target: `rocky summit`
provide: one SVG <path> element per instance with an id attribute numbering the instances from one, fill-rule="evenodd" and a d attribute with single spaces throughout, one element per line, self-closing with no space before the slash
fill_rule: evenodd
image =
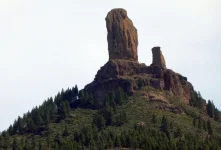
<path id="1" fill-rule="evenodd" d="M 108 34 L 107 36 L 109 57 L 109 61 L 103 66 L 98 71 L 93 82 L 85 86 L 84 90 L 85 90 L 89 93 L 91 93 L 98 102 L 98 104 L 102 104 L 106 94 L 111 91 L 115 91 L 116 89 L 120 87 L 130 95 L 133 95 L 139 88 L 139 86 L 149 86 L 159 90 L 166 91 L 170 94 L 179 97 L 184 103 L 188 104 L 191 97 L 191 93 L 193 90 L 192 84 L 187 81 L 187 78 L 171 70 L 166 68 L 166 64 L 160 47 L 156 47 L 152 48 L 153 59 L 152 63 L 149 67 L 143 63 L 138 63 L 137 48 L 138 44 L 137 31 L 133 25 L 132 21 L 128 18 L 126 10 L 122 9 L 113 9 L 107 14 L 106 21 L 107 30 Z"/>

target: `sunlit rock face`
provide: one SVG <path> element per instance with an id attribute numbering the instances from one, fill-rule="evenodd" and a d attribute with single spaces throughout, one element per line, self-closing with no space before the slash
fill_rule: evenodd
<path id="1" fill-rule="evenodd" d="M 129 19 L 127 15 L 127 11 L 123 9 L 112 9 L 107 15 L 105 21 L 106 19 L 106 26 L 108 34 L 107 36 L 108 46 L 109 56 L 109 60 L 118 59 L 123 59 L 133 61 L 138 61 L 137 49 L 138 43 L 137 29 L 134 27 L 133 22 Z"/>

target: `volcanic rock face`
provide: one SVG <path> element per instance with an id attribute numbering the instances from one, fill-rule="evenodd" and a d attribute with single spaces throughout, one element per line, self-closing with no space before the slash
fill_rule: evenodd
<path id="1" fill-rule="evenodd" d="M 108 45 L 109 56 L 109 60 L 118 59 L 123 59 L 133 61 L 138 61 L 137 50 L 138 43 L 137 30 L 133 25 L 133 22 L 129 19 L 127 15 L 127 11 L 123 9 L 113 9 L 107 14 L 106 21 L 106 25 L 108 33 L 107 37 Z"/>
<path id="2" fill-rule="evenodd" d="M 97 73 L 93 82 L 87 85 L 85 88 L 89 93 L 93 93 L 94 98 L 99 101 L 102 101 L 107 93 L 115 90 L 120 87 L 129 95 L 133 95 L 134 92 L 138 90 L 138 82 L 141 81 L 143 86 L 149 86 L 161 90 L 169 91 L 170 94 L 180 97 L 180 98 L 184 103 L 188 104 L 190 99 L 190 94 L 193 89 L 192 85 L 187 80 L 187 78 L 171 70 L 167 69 L 163 69 L 158 66 L 147 66 L 144 64 L 137 63 L 126 60 L 122 60 L 118 59 L 119 60 L 111 60 L 106 63 Z"/>
<path id="3" fill-rule="evenodd" d="M 166 69 L 166 63 L 163 55 L 162 54 L 162 50 L 161 52 L 160 47 L 156 47 L 152 48 L 153 61 L 152 64 L 154 66 L 159 66 L 161 68 Z"/>
<path id="4" fill-rule="evenodd" d="M 137 48 L 138 42 L 137 35 L 137 31 L 132 22 L 127 16 L 127 12 L 123 9 L 114 9 L 108 13 L 106 19 L 108 34 L 108 39 L 109 61 L 102 67 L 98 71 L 93 82 L 85 86 L 84 90 L 93 95 L 94 98 L 97 102 L 97 104 L 102 104 L 105 98 L 105 95 L 110 92 L 115 90 L 120 87 L 129 95 L 133 95 L 139 88 L 140 82 L 144 86 L 152 87 L 159 90 L 163 91 L 167 91 L 172 95 L 179 97 L 184 103 L 188 104 L 190 99 L 190 94 L 193 90 L 192 84 L 187 81 L 187 78 L 171 70 L 166 68 L 165 61 L 159 46 L 152 49 L 153 57 L 153 62 L 151 66 L 147 66 L 142 63 L 138 63 L 137 58 Z"/>

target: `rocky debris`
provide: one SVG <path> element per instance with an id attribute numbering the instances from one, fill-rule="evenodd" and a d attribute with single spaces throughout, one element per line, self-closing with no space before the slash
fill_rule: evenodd
<path id="1" fill-rule="evenodd" d="M 159 66 L 161 68 L 166 69 L 166 63 L 164 57 L 160 48 L 161 47 L 153 47 L 152 50 L 152 54 L 153 58 L 152 63 L 153 66 Z"/>
<path id="2" fill-rule="evenodd" d="M 123 9 L 113 9 L 107 14 L 106 19 L 106 26 L 108 33 L 107 37 L 108 45 L 109 56 L 109 60 L 116 59 L 123 59 L 133 61 L 138 61 L 137 50 L 138 42 L 137 29 L 133 26 L 133 22 L 129 19 L 127 15 L 127 11 Z"/>
<path id="3" fill-rule="evenodd" d="M 164 103 L 169 104 L 168 100 L 164 97 L 163 96 L 152 93 L 149 93 L 148 95 L 150 102 L 160 102 Z"/>
<path id="4" fill-rule="evenodd" d="M 169 111 L 177 114 L 183 114 L 184 112 L 181 107 L 177 106 L 176 106 L 165 104 L 161 105 L 155 107 L 156 109 Z"/>
<path id="5" fill-rule="evenodd" d="M 144 127 L 145 125 L 146 124 L 142 121 L 136 124 L 138 125 L 136 126 L 140 127 Z"/>

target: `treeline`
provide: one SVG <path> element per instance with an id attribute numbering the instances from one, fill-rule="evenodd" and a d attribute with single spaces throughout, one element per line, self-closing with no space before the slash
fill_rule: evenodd
<path id="1" fill-rule="evenodd" d="M 195 91 L 191 93 L 190 106 L 192 106 L 200 109 L 204 111 L 212 118 L 216 121 L 221 122 L 221 113 L 215 106 L 213 102 L 213 101 L 208 100 L 208 103 L 205 102 L 207 101 L 203 99 L 200 93 L 201 92 L 197 92 Z"/>

